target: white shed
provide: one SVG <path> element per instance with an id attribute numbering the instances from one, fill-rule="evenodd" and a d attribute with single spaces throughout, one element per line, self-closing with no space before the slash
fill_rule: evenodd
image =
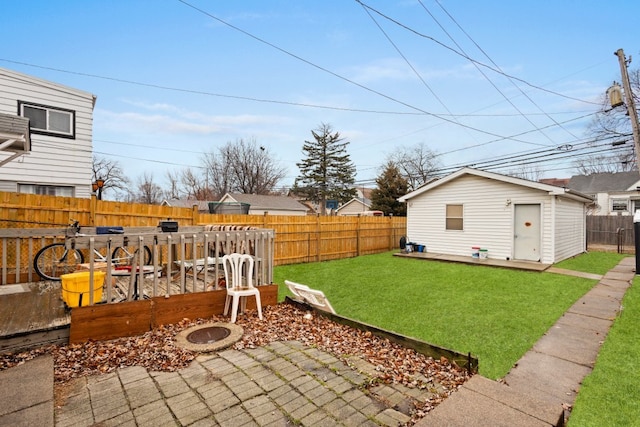
<path id="1" fill-rule="evenodd" d="M 456 255 L 471 255 L 473 247 L 485 249 L 489 258 L 508 260 L 525 260 L 551 264 L 586 251 L 586 206 L 593 201 L 589 196 L 561 187 L 469 168 L 463 168 L 443 178 L 431 182 L 398 199 L 407 203 L 407 240 L 426 246 L 428 252 Z"/>

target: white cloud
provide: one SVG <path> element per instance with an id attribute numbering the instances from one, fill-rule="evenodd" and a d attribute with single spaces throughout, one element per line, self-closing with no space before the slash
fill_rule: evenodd
<path id="1" fill-rule="evenodd" d="M 94 118 L 97 123 L 105 129 L 122 132 L 134 132 L 138 134 L 206 135 L 214 135 L 224 133 L 236 133 L 240 135 L 251 133 L 253 128 L 260 127 L 278 126 L 289 122 L 288 118 L 278 116 L 245 114 L 233 115 L 208 115 L 200 112 L 184 110 L 168 104 L 137 104 L 141 107 L 154 112 L 149 114 L 144 112 L 124 111 L 115 111 L 96 108 Z"/>

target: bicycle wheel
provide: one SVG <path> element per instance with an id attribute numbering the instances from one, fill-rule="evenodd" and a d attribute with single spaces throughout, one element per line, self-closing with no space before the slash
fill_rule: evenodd
<path id="1" fill-rule="evenodd" d="M 129 246 L 127 247 L 118 247 L 113 250 L 112 257 L 112 263 L 117 266 L 131 265 L 135 253 L 136 247 Z M 152 255 L 149 247 L 143 245 L 144 255 L 144 265 L 147 265 L 151 264 Z"/>
<path id="2" fill-rule="evenodd" d="M 84 259 L 83 255 L 78 249 L 67 249 L 64 243 L 55 243 L 50 245 L 46 246 L 39 250 L 34 258 L 33 266 L 37 274 L 41 277 L 48 280 L 61 281 L 60 275 L 67 274 L 76 271 L 77 265 L 83 263 Z"/>

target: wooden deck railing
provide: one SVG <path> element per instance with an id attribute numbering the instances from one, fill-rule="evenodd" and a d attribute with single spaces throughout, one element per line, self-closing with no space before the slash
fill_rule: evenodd
<path id="1" fill-rule="evenodd" d="M 82 228 L 83 235 L 64 237 L 69 229 L 0 229 L 0 238 L 2 250 L 2 262 L 1 273 L 2 283 L 18 283 L 42 280 L 33 267 L 33 259 L 41 248 L 52 243 L 64 242 L 69 249 L 78 249 L 84 254 L 85 266 L 90 276 L 89 282 L 93 283 L 95 272 L 101 269 L 106 273 L 102 302 L 109 303 L 151 297 L 219 289 L 218 281 L 223 275 L 221 257 L 225 254 L 235 252 L 251 254 L 255 259 L 254 284 L 267 285 L 272 283 L 273 275 L 274 231 L 251 227 L 240 227 L 236 230 L 215 230 L 201 226 L 181 227 L 178 232 L 163 232 L 156 227 L 138 227 L 124 228 L 124 234 L 96 234 L 95 228 Z M 111 256 L 116 247 L 128 247 L 132 253 L 137 253 L 130 271 L 118 270 Z M 147 246 L 152 254 L 151 264 L 141 269 L 136 267 L 144 264 L 142 246 Z M 89 304 L 96 303 L 93 286 L 89 286 Z M 15 257 L 10 261 L 7 255 L 12 247 Z"/>

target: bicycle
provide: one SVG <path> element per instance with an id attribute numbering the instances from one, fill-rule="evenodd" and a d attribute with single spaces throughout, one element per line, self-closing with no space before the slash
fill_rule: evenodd
<path id="1" fill-rule="evenodd" d="M 61 281 L 61 275 L 74 272 L 77 268 L 77 264 L 82 264 L 84 261 L 84 254 L 78 249 L 68 249 L 66 243 L 52 243 L 40 249 L 36 254 L 33 261 L 33 266 L 37 274 L 41 277 L 48 280 Z M 132 251 L 127 247 L 116 247 L 113 251 L 111 257 L 114 267 L 130 265 L 133 258 L 137 253 L 137 249 Z M 78 221 L 74 221 L 67 229 L 65 240 L 73 237 L 84 236 L 80 232 L 81 228 Z M 143 245 L 144 251 L 144 265 L 149 265 L 151 262 L 152 254 L 149 247 Z M 94 248 L 95 260 L 99 262 L 107 262 L 107 257 Z M 121 234 L 125 232 L 120 228 L 108 229 L 107 232 L 111 234 Z"/>

